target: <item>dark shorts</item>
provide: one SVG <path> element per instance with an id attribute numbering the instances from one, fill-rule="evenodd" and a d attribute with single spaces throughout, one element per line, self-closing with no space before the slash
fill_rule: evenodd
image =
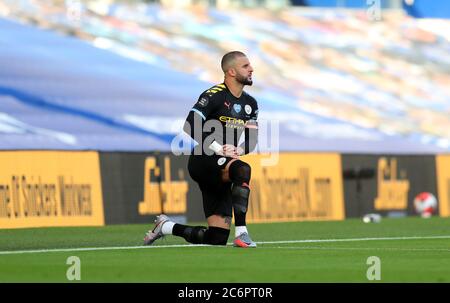
<path id="1" fill-rule="evenodd" d="M 214 214 L 225 216 L 232 217 L 231 184 L 231 182 L 222 182 L 222 171 L 233 158 L 214 155 L 191 155 L 189 159 L 188 166 L 189 173 L 193 180 L 197 182 L 200 188 L 203 198 L 203 207 L 206 218 Z"/>

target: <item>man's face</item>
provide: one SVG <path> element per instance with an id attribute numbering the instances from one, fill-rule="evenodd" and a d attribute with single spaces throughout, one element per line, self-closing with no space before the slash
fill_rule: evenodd
<path id="1" fill-rule="evenodd" d="M 238 82 L 244 85 L 248 85 L 251 86 L 253 82 L 252 79 L 253 68 L 250 63 L 247 57 L 243 56 L 241 56 L 235 59 L 235 61 L 234 68 L 236 72 L 236 77 L 235 75 L 237 82 Z"/>

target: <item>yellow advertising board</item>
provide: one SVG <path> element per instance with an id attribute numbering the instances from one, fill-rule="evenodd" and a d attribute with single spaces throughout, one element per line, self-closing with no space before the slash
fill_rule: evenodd
<path id="1" fill-rule="evenodd" d="M 450 155 L 437 155 L 436 158 L 437 182 L 438 190 L 438 195 L 440 216 L 445 217 L 450 216 Z"/>
<path id="2" fill-rule="evenodd" d="M 377 170 L 377 197 L 375 198 L 374 205 L 376 210 L 393 210 L 391 209 L 403 210 L 407 209 L 408 203 L 408 193 L 410 189 L 410 183 L 407 178 L 406 169 L 399 170 L 397 163 L 398 161 L 396 157 L 388 158 L 383 157 L 378 159 Z"/>
<path id="3" fill-rule="evenodd" d="M 183 179 L 178 181 L 171 180 L 171 163 L 169 155 L 164 157 L 164 165 L 158 165 L 156 157 L 151 156 L 146 158 L 144 172 L 144 200 L 139 202 L 138 210 L 140 215 L 157 214 L 163 213 L 168 214 L 185 213 L 187 209 L 187 194 L 189 187 L 187 181 Z M 164 180 L 161 179 L 162 171 L 164 168 Z M 184 175 L 182 170 L 179 174 Z"/>
<path id="4" fill-rule="evenodd" d="M 252 222 L 270 222 L 316 220 L 341 220 L 345 218 L 341 161 L 340 155 L 332 153 L 316 154 L 280 153 L 276 165 L 265 166 L 263 160 L 265 156 L 252 154 L 241 158 L 252 166 L 251 191 L 247 221 Z"/>
<path id="5" fill-rule="evenodd" d="M 0 153 L 0 229 L 5 228 L 43 227 L 56 226 L 99 226 L 104 225 L 104 218 L 99 161 L 99 156 L 97 152 L 38 151 L 6 151 Z"/>

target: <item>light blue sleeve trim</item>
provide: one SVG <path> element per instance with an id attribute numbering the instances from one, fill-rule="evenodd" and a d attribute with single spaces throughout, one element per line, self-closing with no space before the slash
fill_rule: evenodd
<path id="1" fill-rule="evenodd" d="M 200 115 L 203 119 L 204 120 L 206 120 L 206 118 L 203 113 L 198 110 L 194 108 L 190 110 L 193 111 Z"/>

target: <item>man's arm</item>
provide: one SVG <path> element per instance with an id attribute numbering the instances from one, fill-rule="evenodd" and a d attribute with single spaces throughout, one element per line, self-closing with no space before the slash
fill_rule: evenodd
<path id="1" fill-rule="evenodd" d="M 200 95 L 200 96 L 190 111 L 186 119 L 183 129 L 185 133 L 186 133 L 199 144 L 203 141 L 203 127 L 205 122 L 207 118 L 214 109 L 214 105 L 211 99 L 211 95 L 204 93 Z"/>
<path id="2" fill-rule="evenodd" d="M 258 138 L 258 126 L 257 121 L 251 120 L 249 120 L 246 125 L 244 132 L 245 138 L 244 142 L 240 145 L 239 144 L 238 151 L 239 155 L 243 155 L 248 154 L 255 150 L 257 144 Z"/>
<path id="3" fill-rule="evenodd" d="M 199 144 L 203 145 L 207 137 L 204 131 L 205 122 L 209 117 L 209 116 L 215 109 L 217 102 L 214 102 L 214 95 L 203 93 L 199 98 L 197 102 L 193 107 L 189 113 L 186 119 L 183 129 L 185 133 L 186 133 Z M 227 145 L 223 146 L 218 142 L 214 140 L 209 146 L 210 150 L 219 155 L 231 156 L 231 154 L 227 148 Z M 221 123 L 217 121 L 218 125 Z"/>
<path id="4" fill-rule="evenodd" d="M 238 147 L 238 153 L 239 155 L 243 155 L 248 154 L 255 150 L 258 140 L 258 121 L 257 123 L 258 115 L 258 111 L 259 113 L 258 107 L 256 102 L 255 100 L 254 109 L 254 110 L 251 116 L 250 120 L 247 121 L 244 132 L 245 138 L 244 142 Z"/>

